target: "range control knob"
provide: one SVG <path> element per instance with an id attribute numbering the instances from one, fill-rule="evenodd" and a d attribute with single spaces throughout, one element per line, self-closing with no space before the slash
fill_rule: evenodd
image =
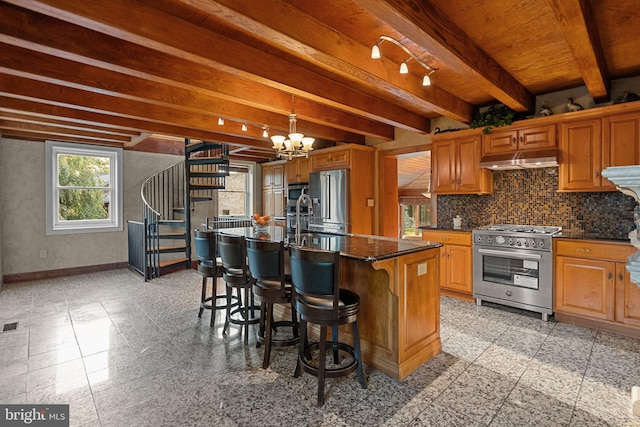
<path id="1" fill-rule="evenodd" d="M 539 243 L 539 247 L 541 247 L 541 248 L 545 246 L 544 243 L 545 242 L 541 240 Z"/>
<path id="2" fill-rule="evenodd" d="M 495 239 L 496 243 L 500 244 L 504 244 L 505 242 L 505 238 L 502 236 L 497 236 Z"/>

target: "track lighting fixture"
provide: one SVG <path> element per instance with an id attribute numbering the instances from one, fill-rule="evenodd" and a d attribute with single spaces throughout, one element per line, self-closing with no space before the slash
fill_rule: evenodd
<path id="1" fill-rule="evenodd" d="M 371 52 L 371 59 L 377 59 L 381 58 L 381 54 L 380 45 L 385 41 L 389 41 L 402 49 L 402 50 L 410 56 L 400 64 L 400 74 L 408 74 L 409 71 L 407 63 L 412 59 L 427 70 L 427 74 L 424 75 L 422 83 L 423 86 L 431 86 L 431 79 L 430 77 L 437 69 L 430 66 L 425 63 L 409 50 L 408 48 L 398 41 L 390 37 L 382 35 L 379 39 L 373 46 Z"/>
<path id="2" fill-rule="evenodd" d="M 225 123 L 223 118 L 218 118 L 217 124 L 220 125 L 224 125 L 224 123 Z"/>

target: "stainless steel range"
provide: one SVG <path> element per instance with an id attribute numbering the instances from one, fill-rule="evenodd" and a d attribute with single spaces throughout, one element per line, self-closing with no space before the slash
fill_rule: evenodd
<path id="1" fill-rule="evenodd" d="M 553 313 L 553 269 L 552 236 L 561 231 L 561 227 L 552 227 L 517 225 L 489 225 L 473 230 L 473 295 L 479 306 L 483 300 L 541 313 L 544 321 L 548 321 L 548 316 Z"/>

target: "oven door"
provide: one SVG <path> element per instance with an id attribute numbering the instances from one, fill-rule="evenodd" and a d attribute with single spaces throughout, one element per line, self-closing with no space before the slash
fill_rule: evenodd
<path id="1" fill-rule="evenodd" d="M 478 300 L 486 300 L 536 311 L 540 311 L 540 307 L 550 313 L 552 309 L 553 288 L 552 283 L 553 277 L 552 256 L 551 252 L 537 251 L 515 248 L 499 248 L 474 246 L 473 253 L 473 287 L 474 297 Z"/>

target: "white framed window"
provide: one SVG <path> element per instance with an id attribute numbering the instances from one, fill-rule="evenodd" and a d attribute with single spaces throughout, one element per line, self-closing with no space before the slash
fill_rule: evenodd
<path id="1" fill-rule="evenodd" d="M 236 163 L 229 166 L 230 174 L 225 180 L 225 190 L 218 190 L 218 216 L 249 217 L 252 211 L 253 177 L 253 165 Z"/>
<path id="2" fill-rule="evenodd" d="M 47 141 L 45 145 L 46 161 L 46 231 L 46 235 L 117 231 L 123 231 L 123 150 L 119 148 Z"/>

